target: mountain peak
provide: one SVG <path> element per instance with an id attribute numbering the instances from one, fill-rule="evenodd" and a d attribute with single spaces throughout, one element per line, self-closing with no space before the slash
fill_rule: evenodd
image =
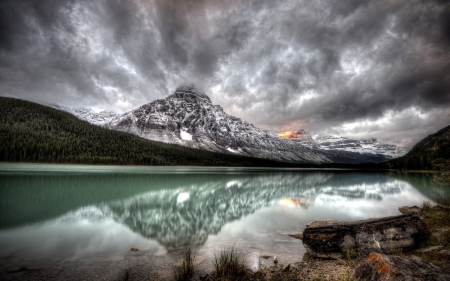
<path id="1" fill-rule="evenodd" d="M 210 98 L 204 93 L 202 93 L 199 91 L 193 86 L 179 86 L 175 91 L 174 95 L 178 97 L 181 97 L 187 95 L 191 95 L 200 97 L 206 99 L 210 101 Z"/>

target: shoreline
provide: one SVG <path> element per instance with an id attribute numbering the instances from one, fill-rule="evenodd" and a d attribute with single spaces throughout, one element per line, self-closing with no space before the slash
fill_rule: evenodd
<path id="1" fill-rule="evenodd" d="M 77 279 L 92 280 L 175 280 L 174 273 L 181 263 L 179 257 L 183 255 L 182 250 L 178 249 L 176 255 L 169 253 L 170 263 L 161 264 L 158 260 L 150 263 L 142 258 L 145 252 L 141 251 L 127 253 L 132 258 L 119 262 L 111 262 L 101 266 L 97 265 L 66 268 L 55 266 L 27 268 L 23 267 L 10 268 L 5 275 L 0 276 L 2 280 L 73 280 Z M 347 258 L 329 259 L 314 258 L 307 252 L 302 258 L 302 262 L 296 259 L 288 261 L 288 263 L 273 263 L 273 256 L 266 256 L 260 255 L 258 259 L 265 259 L 265 263 L 255 272 L 246 267 L 239 273 L 242 280 L 282 280 L 314 281 L 319 280 L 355 280 L 353 274 L 356 266 L 366 260 L 367 256 L 347 256 Z M 419 211 L 423 213 L 423 217 L 431 231 L 430 239 L 418 248 L 423 249 L 431 246 L 435 247 L 441 242 L 442 231 L 450 233 L 450 225 L 436 225 L 437 221 L 434 213 L 443 211 L 450 215 L 450 207 L 434 208 L 429 204 L 425 204 Z M 446 256 L 437 251 L 419 252 L 418 249 L 396 254 L 401 257 L 408 257 L 414 255 L 419 255 L 424 259 L 440 265 L 450 272 L 450 244 L 444 244 L 437 250 L 447 252 Z M 213 261 L 203 258 L 193 263 L 194 275 L 188 280 L 217 280 L 213 266 Z M 438 261 L 433 260 L 438 254 Z"/>

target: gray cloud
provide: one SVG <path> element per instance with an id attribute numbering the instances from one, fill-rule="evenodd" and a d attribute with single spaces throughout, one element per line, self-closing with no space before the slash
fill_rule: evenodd
<path id="1" fill-rule="evenodd" d="M 330 133 L 358 137 L 376 137 L 384 141 L 409 145 L 435 130 L 448 125 L 450 102 L 450 1 L 400 0 L 363 1 L 359 0 L 330 1 L 207 0 L 101 0 L 97 1 L 79 0 L 4 0 L 0 4 L 0 95 L 74 106 L 125 111 L 172 93 L 179 84 L 194 83 L 207 93 L 215 103 L 220 103 L 226 111 L 261 127 L 277 131 L 304 129 L 320 134 Z"/>

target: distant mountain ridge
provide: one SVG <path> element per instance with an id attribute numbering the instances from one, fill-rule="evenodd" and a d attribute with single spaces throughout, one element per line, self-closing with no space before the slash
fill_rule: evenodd
<path id="1" fill-rule="evenodd" d="M 303 129 L 296 132 L 283 132 L 278 134 L 278 135 L 311 148 L 329 151 L 344 151 L 365 154 L 379 155 L 380 157 L 384 156 L 388 160 L 406 155 L 407 150 L 403 147 L 397 147 L 396 145 L 386 144 L 382 144 L 376 139 L 363 139 L 359 140 L 346 138 L 341 136 L 327 136 L 313 137 Z"/>

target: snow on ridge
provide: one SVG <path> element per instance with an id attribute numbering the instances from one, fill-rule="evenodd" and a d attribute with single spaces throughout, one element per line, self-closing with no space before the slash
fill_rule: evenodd
<path id="1" fill-rule="evenodd" d="M 192 135 L 187 132 L 183 130 L 181 131 L 180 132 L 180 136 L 182 140 L 185 140 L 192 141 Z"/>
<path id="2" fill-rule="evenodd" d="M 69 113 L 84 121 L 86 121 L 94 125 L 103 125 L 110 122 L 115 118 L 121 115 L 110 111 L 106 111 L 96 112 L 90 109 L 82 108 L 71 108 L 59 105 L 53 104 L 46 104 L 44 105 L 49 106 L 58 110 L 61 110 Z"/>
<path id="3" fill-rule="evenodd" d="M 72 109 L 67 107 L 55 105 L 50 106 L 70 113 L 81 119 L 93 124 L 116 130 L 123 131 L 148 139 L 168 143 L 178 144 L 193 148 L 199 148 L 217 152 L 237 154 L 283 161 L 297 162 L 322 163 L 337 161 L 345 163 L 380 162 L 385 158 L 390 159 L 406 154 L 406 149 L 394 145 L 380 144 L 376 139 L 362 140 L 354 140 L 339 136 L 319 137 L 313 137 L 302 129 L 296 132 L 297 137 L 285 139 L 270 131 L 261 129 L 239 118 L 226 114 L 220 105 L 213 105 L 208 96 L 203 93 L 199 93 L 192 87 L 180 87 L 171 95 L 144 105 L 134 110 L 121 114 L 104 111 L 97 113 L 88 109 Z"/>
<path id="4" fill-rule="evenodd" d="M 212 104 L 211 100 L 204 93 L 198 93 L 193 87 L 180 87 L 173 94 L 162 99 L 151 102 L 115 118 L 104 126 L 108 128 L 128 132 L 148 139 L 178 144 L 190 147 L 225 153 L 239 154 L 276 160 L 286 161 L 318 163 L 331 162 L 329 158 L 323 154 L 299 144 L 296 144 L 281 138 L 272 132 L 260 129 L 240 119 L 225 113 L 221 106 Z"/>
<path id="5" fill-rule="evenodd" d="M 406 148 L 390 144 L 382 144 L 376 139 L 363 139 L 359 140 L 346 138 L 341 136 L 324 136 L 320 137 L 315 137 L 314 141 L 319 145 L 320 149 L 327 150 L 337 150 L 353 152 L 365 154 L 372 154 L 383 155 L 387 157 L 392 158 L 400 157 L 406 154 L 407 152 Z"/>

